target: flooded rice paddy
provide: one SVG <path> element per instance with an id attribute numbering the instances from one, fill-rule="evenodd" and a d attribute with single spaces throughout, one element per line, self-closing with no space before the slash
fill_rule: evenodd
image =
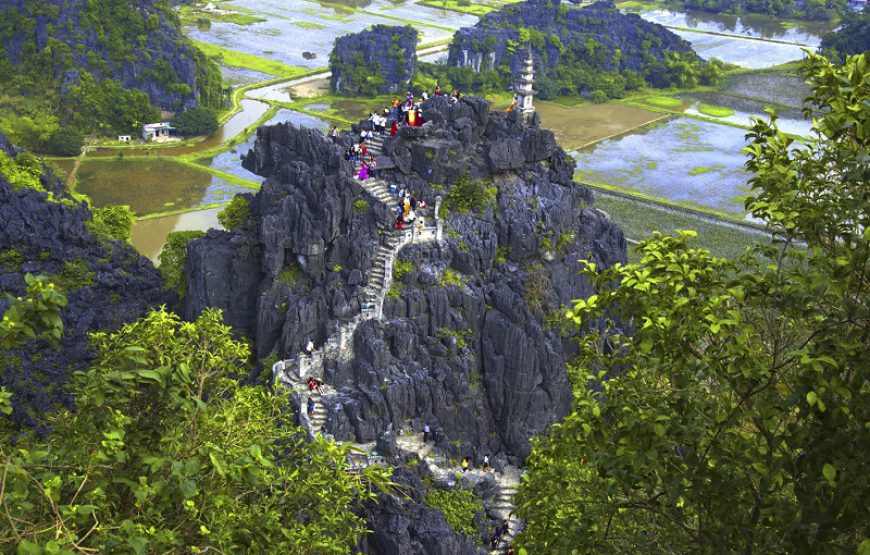
<path id="1" fill-rule="evenodd" d="M 752 125 L 751 118 L 761 118 L 768 121 L 769 115 L 764 111 L 768 104 L 762 101 L 713 92 L 700 92 L 698 93 L 684 94 L 679 97 L 687 107 L 683 113 L 704 117 L 711 117 L 700 112 L 698 108 L 700 103 L 728 108 L 735 113 L 722 117 L 715 117 L 716 120 L 745 126 Z M 803 118 L 800 109 L 782 106 L 776 106 L 775 110 L 778 116 L 778 126 L 781 131 L 795 135 L 804 136 L 810 136 L 812 122 Z"/>
<path id="2" fill-rule="evenodd" d="M 673 32 L 691 43 L 696 52 L 704 59 L 711 59 L 715 58 L 740 67 L 752 69 L 765 69 L 792 61 L 804 59 L 805 55 L 800 45 L 769 42 L 763 40 L 728 36 L 714 35 L 680 29 L 672 29 Z"/>
<path id="3" fill-rule="evenodd" d="M 645 19 L 665 26 L 685 28 L 699 31 L 741 36 L 803 45 L 814 48 L 819 46 L 822 35 L 832 30 L 833 26 L 827 22 L 787 22 L 768 16 L 756 14 L 730 15 L 691 10 L 680 11 L 668 9 L 645 11 L 639 14 Z"/>
<path id="4" fill-rule="evenodd" d="M 187 165 L 167 160 L 106 160 L 92 161 L 84 160 L 76 175 L 76 190 L 88 195 L 97 207 L 112 205 L 129 205 L 136 216 L 190 208 L 228 201 L 238 192 L 249 190 Z"/>
<path id="5" fill-rule="evenodd" d="M 254 70 L 245 68 L 227 66 L 219 63 L 219 68 L 221 72 L 225 85 L 236 87 L 252 84 L 265 81 L 273 77 L 268 74 Z"/>
<path id="6" fill-rule="evenodd" d="M 802 77 L 780 73 L 765 72 L 761 73 L 745 73 L 726 76 L 719 88 L 722 92 L 737 96 L 742 96 L 794 107 L 801 107 L 804 99 L 810 94 L 809 88 Z"/>
<path id="7" fill-rule="evenodd" d="M 383 0 L 376 0 L 365 6 L 365 12 L 343 8 L 336 4 L 321 4 L 304 0 L 238 0 L 232 4 L 240 10 L 266 19 L 266 21 L 243 26 L 228 22 L 213 22 L 209 29 L 187 28 L 188 35 L 193 39 L 217 45 L 224 48 L 258 56 L 298 67 L 311 69 L 328 65 L 328 57 L 338 36 L 361 31 L 376 24 L 401 25 L 405 23 L 392 18 L 414 21 L 422 44 L 452 37 L 452 31 L 462 26 L 473 25 L 478 19 L 474 16 L 436 9 L 411 3 L 393 3 Z"/>
<path id="8" fill-rule="evenodd" d="M 156 263 L 158 255 L 166 241 L 168 234 L 175 231 L 199 230 L 204 231 L 211 228 L 223 229 L 217 219 L 217 215 L 221 208 L 216 208 L 189 212 L 182 214 L 137 221 L 133 224 L 131 236 L 131 243 L 140 253 Z"/>
<path id="9" fill-rule="evenodd" d="M 552 130 L 561 146 L 566 149 L 578 149 L 592 142 L 624 133 L 634 128 L 664 117 L 662 114 L 618 103 L 596 104 L 584 104 L 577 106 L 564 106 L 553 102 L 541 101 L 536 104 L 536 111 L 540 114 L 542 127 Z"/>
<path id="10" fill-rule="evenodd" d="M 749 176 L 743 167 L 747 157 L 739 151 L 745 144 L 745 130 L 684 118 L 675 118 L 666 122 L 653 124 L 623 137 L 603 141 L 590 148 L 574 152 L 578 175 L 581 180 L 612 185 L 637 191 L 643 194 L 739 215 L 744 213 L 742 201 L 736 198 L 742 196 Z"/>

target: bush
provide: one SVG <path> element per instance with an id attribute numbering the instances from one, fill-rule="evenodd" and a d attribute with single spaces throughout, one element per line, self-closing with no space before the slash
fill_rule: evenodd
<path id="1" fill-rule="evenodd" d="M 123 206 L 109 206 L 101 208 L 92 208 L 93 219 L 86 224 L 88 229 L 94 234 L 102 238 L 118 241 L 129 241 L 131 234 L 133 219 L 133 214 L 129 207 L 125 205 Z"/>
<path id="2" fill-rule="evenodd" d="M 596 89 L 592 91 L 589 95 L 589 100 L 594 103 L 604 103 L 609 100 L 607 95 L 604 91 Z"/>
<path id="3" fill-rule="evenodd" d="M 467 174 L 463 173 L 450 189 L 441 208 L 439 216 L 445 218 L 449 211 L 454 210 L 461 215 L 467 211 L 482 212 L 495 202 L 497 191 L 496 187 L 482 180 L 471 180 Z"/>
<path id="4" fill-rule="evenodd" d="M 414 269 L 414 264 L 410 261 L 400 260 L 396 260 L 393 265 L 393 275 L 396 280 L 400 280 L 403 276 Z"/>
<path id="5" fill-rule="evenodd" d="M 458 273 L 449 268 L 446 268 L 438 280 L 438 286 L 462 285 L 464 281 L 463 277 Z"/>
<path id="6" fill-rule="evenodd" d="M 86 260 L 80 258 L 70 261 L 65 261 L 60 271 L 56 274 L 52 280 L 61 292 L 67 292 L 92 285 L 95 273 L 89 269 Z"/>
<path id="7" fill-rule="evenodd" d="M 484 510 L 481 501 L 474 496 L 473 492 L 461 489 L 443 490 L 428 491 L 425 496 L 426 504 L 441 511 L 452 528 L 456 531 L 464 533 L 471 537 L 475 537 L 479 532 L 473 523 L 476 512 Z"/>
<path id="8" fill-rule="evenodd" d="M 67 128 L 61 128 L 52 133 L 46 142 L 45 148 L 48 153 L 61 156 L 78 156 L 84 143 L 82 135 L 73 129 Z"/>
<path id="9" fill-rule="evenodd" d="M 235 196 L 231 202 L 218 214 L 218 220 L 223 227 L 230 231 L 237 229 L 243 225 L 249 217 L 249 202 L 247 198 L 243 196 Z"/>
<path id="10" fill-rule="evenodd" d="M 353 209 L 356 214 L 361 214 L 367 211 L 370 205 L 366 200 L 362 199 L 358 199 L 353 202 Z"/>
<path id="11" fill-rule="evenodd" d="M 176 292 L 180 297 L 184 297 L 186 290 L 186 284 L 184 280 L 184 269 L 187 257 L 189 243 L 193 240 L 203 236 L 205 232 L 193 230 L 173 232 L 168 235 L 166 242 L 158 256 L 160 271 L 165 283 L 166 288 Z"/>
<path id="12" fill-rule="evenodd" d="M 217 116 L 215 111 L 209 108 L 203 107 L 198 107 L 192 109 L 186 110 L 177 115 L 172 121 L 172 125 L 176 128 L 177 132 L 182 135 L 210 135 L 216 131 L 219 126 Z"/>

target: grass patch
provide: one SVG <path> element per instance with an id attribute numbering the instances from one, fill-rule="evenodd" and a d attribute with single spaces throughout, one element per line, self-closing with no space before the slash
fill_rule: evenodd
<path id="1" fill-rule="evenodd" d="M 698 246 L 708 249 L 713 255 L 733 259 L 742 254 L 746 246 L 754 242 L 769 242 L 769 237 L 761 231 L 757 232 L 725 223 L 718 223 L 679 210 L 609 194 L 604 191 L 595 189 L 595 206 L 607 212 L 613 221 L 622 228 L 627 238 L 635 240 L 643 240 L 651 237 L 655 230 L 667 235 L 675 234 L 677 229 L 694 229 L 699 235 L 692 242 Z M 631 247 L 629 250 L 629 259 L 635 262 L 639 258 Z"/>
<path id="2" fill-rule="evenodd" d="M 227 66 L 250 69 L 264 73 L 291 78 L 297 77 L 308 71 L 308 70 L 276 61 L 224 48 L 208 43 L 197 41 L 193 41 L 195 45 L 203 51 L 205 55 Z"/>
<path id="3" fill-rule="evenodd" d="M 354 201 L 352 206 L 354 213 L 359 214 L 365 213 L 369 208 L 370 206 L 368 202 L 362 199 L 358 199 Z"/>
<path id="4" fill-rule="evenodd" d="M 322 29 L 326 28 L 326 25 L 314 22 L 302 21 L 298 21 L 293 24 L 301 28 L 318 29 Z"/>
<path id="5" fill-rule="evenodd" d="M 425 499 L 427 505 L 440 510 L 444 515 L 448 523 L 455 531 L 463 533 L 472 538 L 477 537 L 478 531 L 474 525 L 474 517 L 477 512 L 484 510 L 483 503 L 470 491 L 461 489 L 445 490 L 437 489 L 426 492 Z"/>
<path id="6" fill-rule="evenodd" d="M 302 271 L 300 267 L 294 262 L 290 267 L 284 270 L 279 274 L 277 278 L 279 282 L 284 284 L 291 285 L 295 285 L 302 276 Z"/>
<path id="7" fill-rule="evenodd" d="M 687 173 L 693 176 L 700 175 L 711 172 L 721 170 L 724 166 L 718 165 L 709 167 L 707 166 L 699 166 L 694 168 Z"/>
<path id="8" fill-rule="evenodd" d="M 680 109 L 683 105 L 682 101 L 675 98 L 663 96 L 650 96 L 642 99 L 642 101 L 648 104 L 662 108 L 673 109 Z"/>
<path id="9" fill-rule="evenodd" d="M 449 286 L 453 285 L 458 286 L 463 284 L 465 280 L 460 274 L 456 272 L 449 268 L 446 268 L 438 280 L 438 285 L 443 287 L 444 286 Z"/>
<path id="10" fill-rule="evenodd" d="M 397 259 L 393 265 L 393 273 L 395 280 L 399 280 L 414 269 L 414 264 L 410 261 Z"/>
<path id="11" fill-rule="evenodd" d="M 699 112 L 705 115 L 719 118 L 731 116 L 735 114 L 735 111 L 730 108 L 702 103 L 697 106 Z"/>
<path id="12" fill-rule="evenodd" d="M 210 11 L 205 11 L 189 5 L 184 5 L 179 8 L 179 14 L 183 25 L 201 25 L 203 20 L 211 22 L 226 22 L 244 26 L 267 21 L 267 19 L 246 13 L 233 12 L 224 14 Z"/>

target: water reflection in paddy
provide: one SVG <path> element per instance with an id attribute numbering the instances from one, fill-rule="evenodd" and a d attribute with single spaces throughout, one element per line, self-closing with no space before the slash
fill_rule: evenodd
<path id="1" fill-rule="evenodd" d="M 229 183 L 202 170 L 167 160 L 118 160 L 90 161 L 84 160 L 77 173 L 77 190 L 88 195 L 97 207 L 112 205 L 129 205 L 136 216 L 206 205 L 230 200 L 237 192 L 249 190 Z"/>
<path id="2" fill-rule="evenodd" d="M 213 22 L 210 29 L 187 28 L 188 35 L 193 39 L 296 66 L 311 69 L 325 66 L 337 37 L 361 31 L 376 24 L 399 25 L 403 23 L 374 14 L 403 18 L 453 29 L 476 23 L 477 17 L 410 4 L 399 5 L 377 0 L 365 8 L 369 13 L 361 13 L 302 0 L 238 0 L 232 5 L 268 20 L 263 22 L 242 26 L 227 22 Z M 452 33 L 447 30 L 417 25 L 421 43 L 432 42 L 451 37 Z M 302 52 L 311 52 L 316 56 L 308 60 Z"/>
<path id="3" fill-rule="evenodd" d="M 730 95 L 712 92 L 698 92 L 679 96 L 689 106 L 684 113 L 705 117 L 710 117 L 698 111 L 698 105 L 702 103 L 729 108 L 734 111 L 733 115 L 713 118 L 718 121 L 722 121 L 742 125 L 752 125 L 751 118 L 755 117 L 767 120 L 770 116 L 765 112 L 766 102 L 752 99 L 735 97 Z M 805 120 L 802 115 L 800 110 L 796 108 L 777 107 L 776 112 L 779 118 L 777 123 L 781 131 L 796 135 L 809 136 L 811 128 L 811 121 Z"/>
<path id="4" fill-rule="evenodd" d="M 726 14 L 716 14 L 694 10 L 678 11 L 667 9 L 640 12 L 640 16 L 647 20 L 667 26 L 688 28 L 703 31 L 736 35 L 755 38 L 769 39 L 814 47 L 818 47 L 823 34 L 832 30 L 833 26 L 827 22 L 786 22 L 773 17 L 755 14 L 734 15 Z"/>
<path id="5" fill-rule="evenodd" d="M 763 101 L 774 102 L 794 107 L 802 107 L 803 99 L 810 95 L 809 88 L 802 77 L 779 73 L 764 72 L 760 73 L 745 73 L 726 76 L 719 89 L 724 92 L 735 95 L 759 99 Z"/>
<path id="6" fill-rule="evenodd" d="M 745 130 L 683 118 L 677 118 L 661 124 L 656 124 L 617 139 L 603 141 L 591 148 L 574 153 L 581 179 L 632 189 L 647 195 L 698 205 L 736 214 L 743 214 L 743 203 L 734 197 L 742 196 L 749 176 L 743 167 L 747 157 L 739 151 L 745 144 Z"/>
<path id="7" fill-rule="evenodd" d="M 190 212 L 181 214 L 137 221 L 133 224 L 131 236 L 131 243 L 140 253 L 156 263 L 158 255 L 164 244 L 169 233 L 176 231 L 199 230 L 204 231 L 211 228 L 223 229 L 216 217 L 222 208 L 217 208 Z"/>
<path id="8" fill-rule="evenodd" d="M 800 45 L 767 42 L 755 39 L 721 36 L 676 29 L 672 29 L 673 32 L 691 43 L 693 47 L 700 56 L 706 59 L 716 58 L 741 67 L 753 69 L 764 69 L 792 61 L 804 59 L 805 55 Z"/>

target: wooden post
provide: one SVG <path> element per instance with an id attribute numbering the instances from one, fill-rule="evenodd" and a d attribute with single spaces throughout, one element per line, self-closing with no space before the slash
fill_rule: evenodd
<path id="1" fill-rule="evenodd" d="M 436 198 L 434 213 L 436 225 L 436 240 L 440 243 L 442 240 L 442 235 L 443 233 L 441 220 L 438 216 L 442 200 L 442 196 L 438 195 Z"/>

